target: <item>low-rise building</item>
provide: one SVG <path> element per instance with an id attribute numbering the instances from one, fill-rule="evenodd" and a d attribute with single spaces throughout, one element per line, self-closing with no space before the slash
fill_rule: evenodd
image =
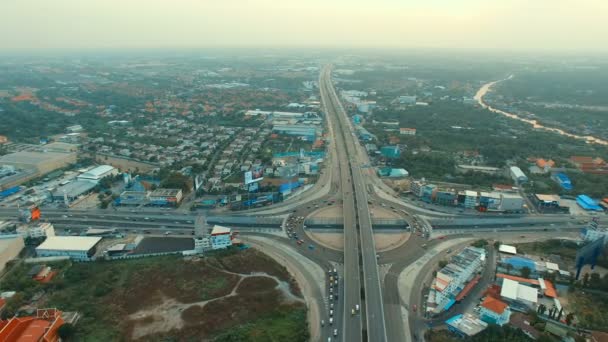
<path id="1" fill-rule="evenodd" d="M 515 166 L 511 166 L 509 170 L 510 170 L 510 174 L 512 179 L 518 184 L 526 183 L 528 180 L 528 178 L 519 167 Z"/>
<path id="2" fill-rule="evenodd" d="M 475 165 L 469 165 L 459 164 L 461 165 L 457 165 L 457 171 L 461 173 L 473 172 L 477 172 L 487 174 L 497 174 L 502 170 L 499 168 L 487 166 Z"/>
<path id="3" fill-rule="evenodd" d="M 466 313 L 457 315 L 449 319 L 445 322 L 448 328 L 448 330 L 462 338 L 471 337 L 479 333 L 487 328 L 488 324 L 477 317 L 471 314 Z"/>
<path id="4" fill-rule="evenodd" d="M 478 194 L 476 191 L 466 190 L 464 193 L 464 207 L 467 208 L 475 208 L 477 205 Z"/>
<path id="5" fill-rule="evenodd" d="M 63 186 L 58 187 L 55 191 L 52 192 L 52 197 L 53 201 L 63 201 L 66 206 L 68 206 L 79 198 L 88 194 L 92 192 L 97 184 L 89 181 L 80 180 L 76 180 L 69 183 Z"/>
<path id="6" fill-rule="evenodd" d="M 54 237 L 49 237 L 41 244 L 36 249 L 37 256 L 42 257 L 65 256 L 75 260 L 82 261 L 90 260 L 95 253 L 97 244 L 103 239 L 100 237 L 64 236 L 52 236 Z"/>
<path id="7" fill-rule="evenodd" d="M 402 128 L 404 127 L 400 128 L 400 134 L 403 135 L 408 135 L 412 136 L 416 134 L 416 129 L 414 128 Z"/>
<path id="8" fill-rule="evenodd" d="M 0 341 L 13 342 L 11 341 L 52 342 L 61 341 L 58 330 L 65 322 L 62 316 L 62 312 L 55 309 L 38 309 L 35 316 L 30 316 L 14 317 L 4 321 L 0 320 Z"/>
<path id="9" fill-rule="evenodd" d="M 177 206 L 181 201 L 183 197 L 183 193 L 181 189 L 157 189 L 152 191 L 149 196 L 150 204 L 155 205 L 159 205 L 163 206 L 168 205 Z"/>
<path id="10" fill-rule="evenodd" d="M 507 302 L 517 307 L 521 308 L 534 309 L 538 301 L 538 289 L 528 286 L 521 284 L 517 281 L 512 280 L 507 278 L 502 278 L 498 277 L 503 280 L 502 281 L 501 293 L 500 294 L 502 298 Z"/>
<path id="11" fill-rule="evenodd" d="M 212 230 L 211 235 L 211 246 L 213 250 L 222 249 L 228 248 L 228 247 L 232 246 L 232 241 L 231 228 L 217 225 L 215 225 Z"/>
<path id="12" fill-rule="evenodd" d="M 110 176 L 114 176 L 118 174 L 118 170 L 112 166 L 108 165 L 100 165 L 79 175 L 77 178 L 79 180 L 91 181 L 97 184 L 101 179 Z"/>
<path id="13" fill-rule="evenodd" d="M 40 238 L 52 236 L 55 236 L 55 232 L 54 227 L 51 223 L 47 222 L 43 222 L 35 221 L 37 222 L 24 225 L 17 227 L 17 232 L 25 238 Z"/>
<path id="14" fill-rule="evenodd" d="M 556 183 L 560 185 L 561 188 L 567 191 L 569 191 L 573 189 L 573 187 L 571 181 L 568 176 L 564 173 L 559 172 L 561 173 L 556 173 L 551 176 L 551 180 L 552 178 Z"/>
<path id="15" fill-rule="evenodd" d="M 486 296 L 480 306 L 480 318 L 485 322 L 492 324 L 496 324 L 501 326 L 509 322 L 510 318 L 511 312 L 507 304 L 498 299 L 494 298 L 491 296 Z"/>
<path id="16" fill-rule="evenodd" d="M 468 247 L 453 257 L 447 265 L 437 272 L 436 278 L 434 279 L 432 288 L 435 292 L 435 300 L 437 304 L 434 312 L 439 312 L 449 309 L 456 301 L 457 296 L 482 268 L 485 261 L 485 250 L 478 248 Z"/>
<path id="17" fill-rule="evenodd" d="M 603 207 L 599 206 L 597 202 L 588 196 L 586 195 L 578 195 L 576 199 L 577 204 L 583 209 L 585 210 L 592 211 L 603 211 Z"/>

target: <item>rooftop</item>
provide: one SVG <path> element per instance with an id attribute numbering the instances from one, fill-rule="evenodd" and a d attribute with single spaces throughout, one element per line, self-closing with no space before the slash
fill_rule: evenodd
<path id="1" fill-rule="evenodd" d="M 183 191 L 180 189 L 164 189 L 160 188 L 162 189 L 157 189 L 150 193 L 150 197 L 161 196 L 177 196 L 179 192 Z"/>
<path id="2" fill-rule="evenodd" d="M 218 225 L 215 225 L 212 230 L 211 235 L 215 235 L 230 234 L 231 230 L 231 228 Z"/>
<path id="3" fill-rule="evenodd" d="M 81 177 L 85 177 L 96 178 L 103 176 L 104 174 L 113 170 L 114 170 L 114 167 L 109 165 L 100 165 L 80 175 Z"/>
<path id="4" fill-rule="evenodd" d="M 487 296 L 481 304 L 481 306 L 489 310 L 498 314 L 502 314 L 508 306 L 507 304 L 497 299 L 490 296 Z"/>
<path id="5" fill-rule="evenodd" d="M 461 314 L 453 317 L 447 320 L 446 323 L 448 325 L 468 336 L 473 336 L 487 328 L 488 324 L 482 321 L 477 317 L 467 313 L 463 315 Z"/>
<path id="6" fill-rule="evenodd" d="M 520 284 L 516 281 L 504 278 L 503 283 L 501 291 L 501 296 L 513 300 L 524 300 L 528 302 L 536 303 L 538 300 L 538 290 L 535 288 Z"/>
<path id="7" fill-rule="evenodd" d="M 54 250 L 61 251 L 65 250 L 74 251 L 88 251 L 101 241 L 102 237 L 92 237 L 70 236 L 50 236 L 40 245 L 35 250 Z"/>
<path id="8" fill-rule="evenodd" d="M 508 245 L 501 244 L 499 247 L 499 252 L 511 254 L 517 254 L 517 252 L 516 247 Z"/>
<path id="9" fill-rule="evenodd" d="M 63 186 L 58 187 L 53 193 L 54 196 L 63 196 L 64 193 L 71 197 L 75 197 L 88 191 L 96 187 L 96 184 L 92 182 L 83 180 L 77 180 L 69 183 Z"/>

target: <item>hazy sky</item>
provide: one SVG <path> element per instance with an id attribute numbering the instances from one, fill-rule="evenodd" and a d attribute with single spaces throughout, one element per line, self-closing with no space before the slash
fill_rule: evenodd
<path id="1" fill-rule="evenodd" d="M 0 49 L 77 48 L 127 48 L 270 46 L 375 47 L 423 48 L 429 47 L 533 49 L 604 50 L 608 48 L 608 0 L 0 0 Z"/>

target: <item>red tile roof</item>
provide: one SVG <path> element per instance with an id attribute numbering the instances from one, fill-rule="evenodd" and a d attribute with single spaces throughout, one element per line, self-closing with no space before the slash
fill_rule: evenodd
<path id="1" fill-rule="evenodd" d="M 507 304 L 497 299 L 487 295 L 481 305 L 482 306 L 487 309 L 498 314 L 502 314 L 508 306 Z"/>
<path id="2" fill-rule="evenodd" d="M 480 277 L 481 278 L 478 274 L 476 277 L 469 282 L 457 296 L 455 301 L 459 301 L 463 299 L 473 288 L 479 281 Z"/>

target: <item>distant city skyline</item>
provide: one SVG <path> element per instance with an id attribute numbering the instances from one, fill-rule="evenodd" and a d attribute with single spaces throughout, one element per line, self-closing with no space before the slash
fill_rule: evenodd
<path id="1" fill-rule="evenodd" d="M 608 47 L 602 43 L 608 35 L 608 2 L 599 0 L 516 0 L 494 1 L 470 0 L 455 1 L 441 0 L 282 0 L 228 0 L 224 1 L 168 0 L 86 0 L 4 0 L 0 4 L 3 19 L 0 23 L 0 46 L 7 50 L 28 49 L 162 48 L 249 47 L 318 47 L 439 48 L 592 51 L 606 51 Z"/>

